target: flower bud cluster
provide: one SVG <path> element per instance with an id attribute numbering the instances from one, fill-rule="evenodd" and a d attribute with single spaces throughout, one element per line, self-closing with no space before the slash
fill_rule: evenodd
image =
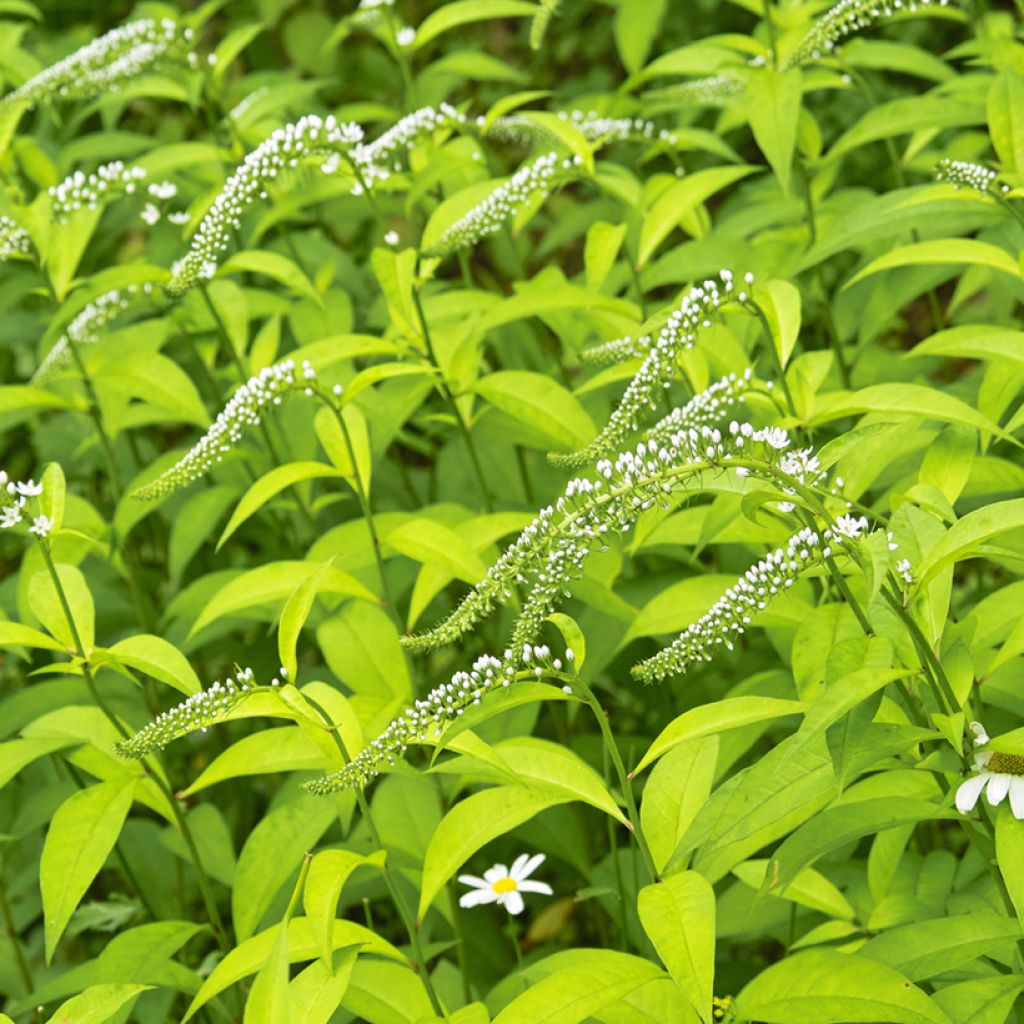
<path id="1" fill-rule="evenodd" d="M 153 752 L 161 749 L 174 740 L 199 730 L 204 732 L 227 712 L 234 709 L 250 694 L 271 689 L 255 683 L 253 669 L 243 668 L 233 677 L 216 682 L 206 690 L 193 694 L 183 702 L 162 713 L 129 739 L 116 744 L 115 751 L 121 757 L 127 759 L 140 759 Z M 275 678 L 272 685 L 277 685 L 279 680 Z"/>
<path id="2" fill-rule="evenodd" d="M 566 681 L 570 678 L 563 670 L 562 658 L 553 658 L 547 645 L 524 645 L 505 650 L 501 658 L 486 654 L 477 658 L 470 671 L 457 671 L 448 683 L 440 684 L 391 722 L 382 733 L 368 744 L 344 768 L 304 784 L 307 790 L 320 796 L 340 790 L 365 786 L 388 766 L 393 766 L 411 744 L 428 738 L 440 736 L 444 725 L 461 717 L 467 708 L 478 705 L 488 692 L 507 687 L 518 681 L 548 677 Z M 566 650 L 565 661 L 573 662 L 573 652 Z"/>
<path id="3" fill-rule="evenodd" d="M 896 565 L 896 571 L 907 586 L 913 586 L 915 579 L 910 560 L 905 558 L 898 561 Z"/>
<path id="4" fill-rule="evenodd" d="M 745 291 L 734 291 L 733 274 L 724 268 L 719 275 L 719 281 L 709 279 L 691 289 L 663 327 L 636 375 L 628 386 L 620 403 L 598 436 L 582 450 L 568 454 L 553 453 L 548 457 L 554 465 L 566 468 L 577 468 L 592 462 L 623 442 L 627 435 L 637 428 L 640 414 L 645 407 L 654 408 L 657 392 L 668 387 L 675 373 L 679 353 L 695 344 L 700 330 L 711 325 L 713 316 L 723 303 L 733 298 L 742 303 L 748 298 Z M 753 276 L 749 273 L 744 277 L 748 287 L 753 283 Z"/>
<path id="5" fill-rule="evenodd" d="M 935 172 L 938 181 L 948 183 L 957 188 L 966 188 L 990 195 L 1010 192 L 1010 186 L 997 180 L 997 172 L 984 165 L 961 160 L 943 159 L 936 165 Z"/>
<path id="6" fill-rule="evenodd" d="M 682 431 L 686 431 L 719 421 L 738 401 L 742 400 L 751 383 L 752 372 L 749 367 L 742 375 L 730 374 L 714 382 L 704 391 L 697 394 L 683 406 L 675 408 L 646 433 L 645 437 L 648 443 L 660 446 L 671 442 L 672 437 Z"/>
<path id="7" fill-rule="evenodd" d="M 409 150 L 422 139 L 441 129 L 457 127 L 466 123 L 466 116 L 448 103 L 442 103 L 437 107 L 429 106 L 421 108 L 405 116 L 371 143 L 355 145 L 349 154 L 352 161 L 359 170 L 362 181 L 354 190 L 354 194 L 360 194 L 364 185 L 371 190 L 378 183 L 387 179 L 393 171 L 400 171 L 402 166 L 397 160 L 398 155 Z"/>
<path id="8" fill-rule="evenodd" d="M 635 338 L 628 336 L 611 340 L 589 347 L 580 353 L 581 362 L 585 365 L 600 366 L 613 365 L 634 358 L 644 358 L 648 353 L 653 340 L 651 335 L 642 335 Z"/>
<path id="9" fill-rule="evenodd" d="M 827 528 L 820 533 L 807 526 L 791 537 L 784 548 L 779 548 L 756 563 L 699 619 L 688 627 L 667 647 L 654 656 L 633 667 L 631 674 L 647 683 L 663 680 L 670 675 L 685 673 L 694 663 L 711 661 L 714 653 L 721 649 L 734 650 L 734 638 L 743 634 L 756 614 L 766 608 L 774 596 L 791 587 L 801 575 L 822 564 L 834 553 L 856 540 L 868 527 L 867 519 L 844 516 L 837 520 L 835 529 Z"/>
<path id="10" fill-rule="evenodd" d="M 745 82 L 743 78 L 727 72 L 712 75 L 647 91 L 642 98 L 650 102 L 669 102 L 681 105 L 722 106 L 744 90 Z"/>
<path id="11" fill-rule="evenodd" d="M 524 166 L 446 230 L 427 255 L 442 258 L 469 246 L 496 232 L 522 208 L 539 196 L 544 196 L 557 186 L 577 174 L 579 169 L 578 158 L 560 158 L 554 150 L 542 155 Z"/>
<path id="12" fill-rule="evenodd" d="M 787 68 L 805 64 L 834 52 L 837 43 L 847 36 L 886 18 L 936 6 L 946 6 L 949 0 L 841 0 L 815 22 L 786 64 Z"/>
<path id="13" fill-rule="evenodd" d="M 59 221 L 64 221 L 73 213 L 83 208 L 96 209 L 102 199 L 110 195 L 123 194 L 130 195 L 135 192 L 140 181 L 146 177 L 146 170 L 137 166 L 127 167 L 119 160 L 100 166 L 95 172 L 86 174 L 79 170 L 49 189 L 52 216 Z"/>
<path id="14" fill-rule="evenodd" d="M 283 171 L 296 166 L 303 158 L 348 152 L 361 141 L 363 131 L 353 123 L 339 123 L 332 115 L 325 118 L 308 114 L 292 124 L 276 130 L 254 150 L 247 154 L 242 163 L 228 179 L 200 224 L 185 256 L 174 264 L 167 290 L 172 295 L 180 296 L 199 281 L 208 280 L 215 274 L 219 259 L 229 246 L 232 231 L 240 228 L 244 212 L 255 201 L 266 197 L 266 186 Z"/>
<path id="15" fill-rule="evenodd" d="M 660 141 L 673 146 L 677 140 L 675 134 L 667 129 L 658 129 L 654 122 L 640 118 L 612 118 L 601 116 L 595 111 L 584 111 L 576 109 L 569 111 L 557 111 L 557 117 L 577 128 L 588 141 L 600 147 L 618 141 Z M 557 143 L 562 140 L 543 126 L 521 115 L 509 115 L 496 119 L 487 132 L 488 137 L 523 145 L 541 141 Z M 483 126 L 484 118 L 477 118 L 477 126 Z"/>
<path id="16" fill-rule="evenodd" d="M 141 284 L 131 284 L 122 289 L 115 289 L 102 294 L 84 307 L 69 324 L 65 331 L 46 355 L 32 379 L 33 385 L 43 384 L 71 360 L 73 347 L 98 342 L 100 332 L 115 318 L 139 298 L 152 295 L 153 283 L 146 282 Z"/>
<path id="17" fill-rule="evenodd" d="M 284 397 L 297 391 L 309 392 L 316 375 L 312 366 L 304 360 L 301 373 L 297 374 L 294 361 L 289 359 L 264 369 L 241 385 L 206 433 L 181 460 L 154 480 L 134 492 L 135 497 L 144 500 L 156 499 L 191 483 L 223 460 L 224 455 L 240 442 L 248 429 L 259 425 L 265 410 L 280 405 Z"/>
<path id="18" fill-rule="evenodd" d="M 0 214 L 0 263 L 15 255 L 28 255 L 31 251 L 30 237 L 23 227 L 8 216 Z"/>
<path id="19" fill-rule="evenodd" d="M 192 51 L 193 31 L 189 28 L 183 28 L 170 18 L 156 19 L 146 18 L 127 23 L 95 39 L 59 62 L 39 73 L 3 99 L 4 105 L 19 102 L 32 106 L 52 98 L 65 100 L 84 99 L 113 90 L 143 73 L 161 60 L 185 60 L 194 67 L 198 59 Z"/>
<path id="20" fill-rule="evenodd" d="M 539 51 L 542 45 L 552 17 L 557 15 L 561 4 L 561 0 L 539 0 L 538 9 L 534 15 L 531 23 L 529 43 L 532 50 Z"/>

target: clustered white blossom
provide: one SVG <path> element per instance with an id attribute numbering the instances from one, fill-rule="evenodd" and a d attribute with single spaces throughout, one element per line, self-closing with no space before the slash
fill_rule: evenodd
<path id="1" fill-rule="evenodd" d="M 442 102 L 438 107 L 428 106 L 416 110 L 405 116 L 372 142 L 355 145 L 349 154 L 351 161 L 358 169 L 361 181 L 354 189 L 354 194 L 361 194 L 363 186 L 372 190 L 375 185 L 387 179 L 393 171 L 401 171 L 401 163 L 397 161 L 398 154 L 406 152 L 420 140 L 442 129 L 457 127 L 465 124 L 467 117 L 450 104 Z"/>
<path id="2" fill-rule="evenodd" d="M 288 359 L 264 369 L 240 386 L 205 434 L 177 463 L 154 480 L 133 492 L 136 498 L 147 500 L 161 497 L 194 481 L 223 460 L 224 455 L 239 443 L 248 429 L 259 425 L 265 410 L 281 404 L 284 397 L 299 390 L 311 395 L 311 384 L 316 378 L 315 370 L 307 361 L 303 362 L 301 372 L 297 374 L 294 360 Z"/>
<path id="3" fill-rule="evenodd" d="M 352 16 L 353 20 L 357 23 L 369 26 L 377 22 L 380 18 L 384 9 L 393 7 L 395 0 L 360 0 L 358 7 Z"/>
<path id="4" fill-rule="evenodd" d="M 148 282 L 140 284 L 131 284 L 122 289 L 114 289 L 102 294 L 84 307 L 74 318 L 43 360 L 32 379 L 33 385 L 43 384 L 72 359 L 72 345 L 76 346 L 96 343 L 101 331 L 121 312 L 133 304 L 138 298 L 152 295 L 153 285 Z"/>
<path id="5" fill-rule="evenodd" d="M 694 396 L 683 406 L 675 408 L 645 434 L 648 445 L 655 444 L 659 446 L 670 443 L 673 436 L 684 430 L 686 431 L 719 421 L 736 403 L 742 399 L 751 386 L 752 372 L 749 367 L 742 375 L 731 373 L 710 384 L 708 388 Z"/>
<path id="6" fill-rule="evenodd" d="M 162 713 L 127 740 L 118 742 L 115 747 L 116 754 L 127 759 L 139 759 L 162 748 L 172 741 L 198 730 L 205 731 L 228 711 L 234 709 L 250 694 L 271 689 L 279 685 L 284 677 L 273 679 L 270 687 L 256 684 L 252 668 L 242 668 L 232 677 L 216 682 L 207 689 L 191 695 L 183 702 Z"/>
<path id="7" fill-rule="evenodd" d="M 911 563 L 909 559 L 904 558 L 898 561 L 896 565 L 896 571 L 906 586 L 911 586 L 915 581 Z"/>
<path id="8" fill-rule="evenodd" d="M 521 209 L 540 195 L 545 195 L 556 186 L 578 173 L 579 158 L 559 158 L 557 152 L 551 151 L 526 164 L 446 230 L 426 255 L 442 258 L 459 250 L 473 245 L 498 230 Z"/>
<path id="9" fill-rule="evenodd" d="M 787 68 L 804 64 L 832 53 L 843 38 L 882 19 L 936 6 L 945 7 L 949 0 L 841 0 L 815 23 L 786 63 Z"/>
<path id="10" fill-rule="evenodd" d="M 171 295 L 181 295 L 198 282 L 211 279 L 216 272 L 218 261 L 229 245 L 232 231 L 240 228 L 243 212 L 259 198 L 266 198 L 266 186 L 284 170 L 295 167 L 303 158 L 347 152 L 362 139 L 362 130 L 353 123 L 340 123 L 332 116 L 306 115 L 295 123 L 276 130 L 254 150 L 247 154 L 242 163 L 228 179 L 200 224 L 185 255 L 173 265 L 171 280 L 166 287 Z"/>
<path id="11" fill-rule="evenodd" d="M 677 141 L 675 134 L 667 129 L 658 129 L 654 122 L 640 118 L 614 118 L 602 116 L 595 111 L 574 110 L 557 112 L 558 118 L 575 126 L 588 141 L 600 145 L 606 145 L 616 141 L 660 141 L 672 145 Z M 539 124 L 521 115 L 508 115 L 496 119 L 487 132 L 488 137 L 524 144 L 543 139 L 552 142 L 559 142 L 558 138 Z M 477 125 L 482 126 L 485 120 L 481 117 L 477 119 Z"/>
<path id="12" fill-rule="evenodd" d="M 661 102 L 666 101 L 681 105 L 688 104 L 707 106 L 720 106 L 739 94 L 744 90 L 745 82 L 742 77 L 725 71 L 712 75 L 648 91 L 642 96 L 645 101 Z"/>
<path id="13" fill-rule="evenodd" d="M 146 177 L 146 172 L 142 167 L 125 165 L 122 161 L 118 160 L 99 166 L 96 171 L 88 174 L 77 170 L 58 184 L 49 188 L 52 216 L 59 221 L 66 220 L 69 215 L 81 209 L 96 209 L 102 199 L 110 195 L 123 194 L 130 195 L 135 192 L 140 181 Z"/>
<path id="14" fill-rule="evenodd" d="M 31 106 L 51 98 L 67 100 L 84 99 L 115 90 L 122 84 L 138 76 L 163 59 L 185 59 L 192 67 L 197 64 L 197 56 L 191 50 L 193 31 L 168 18 L 158 20 L 147 18 L 126 23 L 95 39 L 67 57 L 36 75 L 4 98 L 2 104 L 24 103 Z"/>
<path id="15" fill-rule="evenodd" d="M 733 274 L 724 268 L 719 274 L 719 281 L 709 279 L 691 289 L 672 313 L 650 348 L 646 358 L 626 390 L 620 403 L 596 438 L 582 450 L 568 454 L 555 453 L 549 456 L 552 463 L 565 468 L 577 468 L 592 462 L 618 445 L 638 426 L 639 416 L 645 407 L 654 408 L 657 391 L 669 387 L 674 375 L 679 353 L 695 345 L 699 330 L 711 326 L 713 316 L 723 303 L 734 298 L 741 303 L 749 298 L 745 290 L 734 291 Z M 744 279 L 748 288 L 753 282 L 753 275 L 748 273 Z"/>
<path id="16" fill-rule="evenodd" d="M 699 619 L 684 630 L 670 645 L 631 669 L 634 676 L 648 683 L 662 680 L 671 675 L 685 673 L 694 663 L 711 661 L 713 653 L 721 647 L 733 651 L 735 638 L 745 632 L 757 612 L 765 609 L 773 597 L 791 586 L 805 572 L 824 563 L 833 553 L 860 537 L 868 528 L 867 518 L 845 515 L 838 518 L 834 528 L 826 528 L 820 533 L 806 526 L 789 539 L 785 547 L 777 549 L 755 564 Z"/>
<path id="17" fill-rule="evenodd" d="M 457 671 L 448 683 L 440 684 L 391 722 L 380 735 L 369 743 L 343 768 L 305 784 L 305 788 L 314 794 L 323 795 L 343 789 L 365 786 L 387 766 L 393 766 L 411 744 L 440 735 L 445 724 L 462 716 L 467 708 L 480 704 L 486 693 L 509 686 L 518 681 L 551 677 L 568 680 L 561 658 L 553 658 L 547 645 L 529 645 L 519 649 L 507 649 L 500 658 L 485 653 L 477 658 L 469 671 Z M 573 662 L 572 654 L 567 650 L 566 661 Z"/>
<path id="18" fill-rule="evenodd" d="M 31 518 L 31 524 L 28 529 L 42 539 L 48 536 L 54 525 L 53 519 L 41 513 L 32 516 L 25 508 L 29 499 L 38 499 L 43 491 L 42 485 L 33 480 L 21 481 L 11 480 L 5 471 L 0 470 L 0 529 L 11 529 Z"/>
<path id="19" fill-rule="evenodd" d="M 647 355 L 653 339 L 651 335 L 642 335 L 635 338 L 630 336 L 614 339 L 589 347 L 580 353 L 581 362 L 585 365 L 601 366 L 612 365 L 634 358 L 643 358 Z"/>
<path id="20" fill-rule="evenodd" d="M 32 249 L 29 236 L 23 227 L 6 215 L 0 214 L 0 262 L 5 261 L 15 255 L 28 255 Z"/>
<path id="21" fill-rule="evenodd" d="M 936 166 L 935 171 L 937 180 L 951 184 L 956 188 L 966 188 L 992 195 L 1010 192 L 1010 185 L 996 181 L 998 176 L 996 171 L 984 165 L 961 160 L 943 159 Z"/>

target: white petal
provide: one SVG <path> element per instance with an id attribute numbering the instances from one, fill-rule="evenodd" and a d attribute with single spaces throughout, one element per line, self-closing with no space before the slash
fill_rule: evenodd
<path id="1" fill-rule="evenodd" d="M 510 914 L 517 915 L 523 911 L 524 907 L 524 902 L 521 895 L 518 891 L 512 891 L 502 896 L 501 901 L 504 905 Z"/>
<path id="2" fill-rule="evenodd" d="M 986 797 L 991 806 L 995 806 L 1002 802 L 1009 790 L 1011 776 L 1005 773 L 992 773 L 986 788 Z"/>
<path id="3" fill-rule="evenodd" d="M 509 877 L 507 869 L 505 865 L 499 864 L 490 868 L 484 872 L 483 877 L 489 885 L 493 885 L 494 882 L 500 879 Z"/>
<path id="4" fill-rule="evenodd" d="M 988 778 L 988 774 L 981 774 L 969 778 L 962 783 L 956 792 L 956 805 L 959 812 L 966 815 L 974 808 Z"/>
<path id="5" fill-rule="evenodd" d="M 462 895 L 459 900 L 460 906 L 466 908 L 499 901 L 499 897 L 491 889 L 474 889 Z"/>
<path id="6" fill-rule="evenodd" d="M 510 877 L 517 880 L 526 876 L 522 873 L 524 868 L 530 860 L 530 855 L 524 853 L 517 857 L 510 867 Z"/>
<path id="7" fill-rule="evenodd" d="M 472 875 L 461 875 L 457 877 L 459 882 L 477 888 L 490 889 L 489 883 L 483 879 Z"/>
<path id="8" fill-rule="evenodd" d="M 1018 820 L 1024 820 L 1024 777 L 1014 776 L 1011 781 L 1009 795 L 1011 808 L 1014 815 Z"/>
<path id="9" fill-rule="evenodd" d="M 553 895 L 553 891 L 550 885 L 546 883 L 533 880 L 525 880 L 518 883 L 518 889 L 522 892 L 531 892 L 540 893 L 546 895 Z"/>
<path id="10" fill-rule="evenodd" d="M 545 854 L 537 854 L 527 860 L 520 873 L 515 876 L 518 881 L 529 877 L 545 859 Z"/>

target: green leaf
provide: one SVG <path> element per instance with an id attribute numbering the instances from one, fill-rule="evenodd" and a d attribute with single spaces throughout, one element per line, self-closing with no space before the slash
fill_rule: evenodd
<path id="1" fill-rule="evenodd" d="M 584 252 L 585 281 L 587 288 L 593 291 L 600 290 L 612 269 L 626 235 L 627 224 L 612 225 L 604 221 L 597 221 L 588 228 Z"/>
<path id="2" fill-rule="evenodd" d="M 258 972 L 246 1000 L 242 1024 L 291 1024 L 289 983 L 288 928 L 286 923 L 276 926 L 276 935 L 268 956 Z"/>
<path id="3" fill-rule="evenodd" d="M 337 909 L 337 904 L 345 883 L 354 870 L 363 866 L 383 868 L 386 852 L 379 849 L 366 857 L 348 850 L 331 850 L 317 853 L 310 864 L 303 893 L 303 904 L 309 924 L 318 947 L 318 954 L 324 967 L 330 969 L 332 965 L 332 932 Z"/>
<path id="4" fill-rule="evenodd" d="M 28 602 L 31 610 L 47 630 L 69 651 L 77 649 L 71 626 L 68 621 L 60 595 L 48 571 L 34 573 L 29 583 Z M 55 569 L 78 636 L 87 655 L 95 643 L 95 611 L 93 601 L 87 582 L 79 569 L 72 565 L 57 563 Z"/>
<path id="5" fill-rule="evenodd" d="M 442 569 L 452 577 L 474 584 L 485 576 L 487 568 L 476 553 L 456 530 L 434 520 L 423 517 L 416 517 L 405 522 L 381 538 L 383 544 L 408 557 L 427 565 L 436 566 Z"/>
<path id="6" fill-rule="evenodd" d="M 39 504 L 41 513 L 49 517 L 53 523 L 52 532 L 59 531 L 63 522 L 66 500 L 66 485 L 64 473 L 59 463 L 51 462 L 46 465 L 40 480 L 43 490 L 39 498 Z"/>
<path id="7" fill-rule="evenodd" d="M 63 644 L 44 633 L 31 627 L 14 622 L 6 621 L 0 621 L 0 647 L 23 646 L 58 651 L 63 651 L 67 649 Z"/>
<path id="8" fill-rule="evenodd" d="M 1000 975 L 947 985 L 937 990 L 932 998 L 954 1021 L 962 1021 L 966 1024 L 1003 1024 L 1010 1019 L 1015 1002 L 1024 985 L 1024 976 L 1016 975 Z"/>
<path id="9" fill-rule="evenodd" d="M 1013 364 L 1024 370 L 1024 332 L 993 325 L 969 324 L 943 330 L 922 341 L 907 353 L 908 357 L 941 356 L 953 358 L 976 359 Z"/>
<path id="10" fill-rule="evenodd" d="M 146 634 L 142 634 L 118 642 L 106 652 L 121 663 L 144 673 L 174 688 L 188 696 L 200 691 L 202 686 L 198 677 L 185 657 L 174 645 L 160 637 Z"/>
<path id="11" fill-rule="evenodd" d="M 216 545 L 218 551 L 230 536 L 268 501 L 283 490 L 300 482 L 313 479 L 339 476 L 339 471 L 333 467 L 321 462 L 294 462 L 273 468 L 262 476 L 250 486 L 234 510 Z"/>
<path id="12" fill-rule="evenodd" d="M 640 233 L 637 262 L 639 268 L 643 268 L 660 244 L 682 220 L 689 213 L 706 200 L 728 186 L 755 172 L 758 168 L 751 166 L 706 168 L 686 176 L 669 186 L 657 199 L 644 218 Z"/>
<path id="13" fill-rule="evenodd" d="M 950 238 L 911 243 L 896 248 L 873 260 L 843 285 L 847 288 L 871 275 L 887 270 L 911 266 L 961 265 L 982 267 L 1006 273 L 1020 281 L 1020 269 L 1017 261 L 1003 249 L 990 243 L 968 238 Z"/>
<path id="14" fill-rule="evenodd" d="M 771 332 L 772 340 L 781 365 L 786 368 L 799 335 L 801 320 L 801 296 L 799 290 L 791 283 L 781 280 L 771 280 L 764 285 L 756 284 L 754 288 L 754 299 L 762 310 Z"/>
<path id="15" fill-rule="evenodd" d="M 636 638 L 679 632 L 707 611 L 735 581 L 735 576 L 712 574 L 703 574 L 683 579 L 671 585 L 652 598 L 639 612 L 631 623 L 621 642 L 624 646 Z"/>
<path id="16" fill-rule="evenodd" d="M 473 389 L 492 405 L 507 415 L 538 432 L 545 443 L 569 450 L 577 450 L 583 447 L 593 438 L 596 431 L 593 422 L 577 399 L 563 386 L 545 374 L 523 371 L 508 370 L 491 373 L 476 382 Z"/>
<path id="17" fill-rule="evenodd" d="M 944 972 L 962 968 L 999 949 L 1011 947 L 1023 937 L 1019 921 L 987 913 L 980 912 L 964 915 L 950 915 L 926 921 L 918 921 L 888 930 L 874 937 L 858 949 L 857 955 L 879 962 L 897 970 L 911 981 L 920 981 Z"/>
<path id="18" fill-rule="evenodd" d="M 647 0 L 639 6 L 626 0 L 619 0 L 613 23 L 613 33 L 619 54 L 626 69 L 632 74 L 640 70 L 646 62 L 651 48 L 657 37 L 667 6 L 667 0 Z"/>
<path id="19" fill-rule="evenodd" d="M 536 11 L 536 4 L 524 0 L 454 0 L 429 14 L 418 27 L 413 45 L 413 49 L 419 49 L 441 34 L 459 26 L 491 19 L 514 17 L 532 17 Z"/>
<path id="20" fill-rule="evenodd" d="M 240 943 L 222 958 L 206 979 L 190 1005 L 182 1022 L 189 1020 L 203 1005 L 236 982 L 257 972 L 269 955 L 277 938 L 280 925 L 276 925 Z M 408 962 L 399 950 L 369 929 L 354 922 L 338 919 L 334 921 L 331 941 L 332 949 L 362 945 L 364 952 L 389 958 L 404 963 Z M 305 917 L 296 917 L 288 921 L 288 958 L 291 963 L 312 960 L 318 956 L 318 946 L 309 923 Z"/>
<path id="21" fill-rule="evenodd" d="M 327 1024 L 340 1006 L 348 988 L 359 950 L 350 949 L 338 952 L 334 955 L 332 968 L 328 968 L 320 961 L 316 961 L 300 973 L 289 985 L 288 997 L 290 1002 L 291 1024 Z"/>
<path id="22" fill-rule="evenodd" d="M 26 766 L 41 757 L 74 743 L 73 739 L 57 736 L 55 737 L 38 737 L 14 739 L 0 744 L 0 790 Z"/>
<path id="23" fill-rule="evenodd" d="M 296 870 L 304 854 L 313 847 L 336 818 L 337 808 L 333 800 L 303 794 L 292 801 L 277 807 L 264 815 L 249 835 L 239 855 L 232 888 L 232 919 L 236 936 L 240 944 L 252 936 L 279 890 Z"/>
<path id="24" fill-rule="evenodd" d="M 1017 819 L 1006 804 L 999 808 L 996 819 L 995 839 L 996 845 L 996 861 L 1020 923 L 1024 925 L 1024 822 Z"/>
<path id="25" fill-rule="evenodd" d="M 736 1001 L 736 1015 L 742 1019 L 773 1024 L 830 1024 L 881 1022 L 888 1024 L 953 1024 L 944 1012 L 924 993 L 891 968 L 854 955 L 828 950 L 813 950 L 792 955 L 764 970 L 742 990 Z"/>
<path id="26" fill-rule="evenodd" d="M 585 635 L 575 620 L 566 614 L 559 612 L 555 612 L 547 617 L 548 621 L 554 624 L 561 634 L 566 647 L 566 653 L 572 651 L 572 664 L 567 670 L 581 671 L 586 658 L 586 644 Z"/>
<path id="27" fill-rule="evenodd" d="M 644 930 L 681 991 L 706 1024 L 711 1024 L 714 968 L 716 902 L 714 892 L 709 882 L 697 872 L 687 871 L 642 889 L 638 896 L 638 913 Z"/>
<path id="28" fill-rule="evenodd" d="M 525 120 L 533 123 L 562 143 L 573 155 L 579 157 L 583 170 L 590 175 L 594 170 L 593 146 L 579 128 L 568 119 L 546 111 L 527 110 L 518 115 Z"/>
<path id="29" fill-rule="evenodd" d="M 50 961 L 57 944 L 72 914 L 114 847 L 131 806 L 138 777 L 123 776 L 113 781 L 100 783 L 75 792 L 62 803 L 51 819 L 44 843 L 40 863 L 40 882 L 44 916 L 46 961 Z"/>
<path id="30" fill-rule="evenodd" d="M 805 868 L 785 889 L 775 894 L 783 899 L 842 920 L 853 920 L 856 915 L 854 909 L 839 890 L 823 875 L 811 868 Z M 762 890 L 770 861 L 765 858 L 747 861 L 735 867 L 732 872 L 742 881 L 756 891 Z"/>
<path id="31" fill-rule="evenodd" d="M 633 770 L 630 776 L 635 776 L 658 758 L 680 743 L 756 723 L 804 713 L 806 707 L 801 701 L 758 696 L 739 696 L 692 708 L 679 716 L 663 729 Z"/>
<path id="32" fill-rule="evenodd" d="M 1024 497 L 990 504 L 967 514 L 957 521 L 925 555 L 921 562 L 915 569 L 916 587 L 920 588 L 946 567 L 974 555 L 982 543 L 1002 533 L 1024 526 Z"/>
<path id="33" fill-rule="evenodd" d="M 801 109 L 802 93 L 801 71 L 797 68 L 781 71 L 766 67 L 752 69 L 747 82 L 745 99 L 747 116 L 756 142 L 773 170 L 783 192 L 789 192 L 792 159 L 797 137 L 797 126 Z"/>
<path id="34" fill-rule="evenodd" d="M 319 306 L 323 305 L 322 297 L 305 274 L 293 260 L 278 253 L 262 250 L 246 250 L 235 253 L 222 263 L 218 272 L 218 277 L 225 277 L 234 273 L 250 272 L 272 278 L 288 288 L 299 297 L 310 299 Z"/>
<path id="35" fill-rule="evenodd" d="M 421 920 L 440 891 L 470 857 L 485 844 L 523 823 L 545 809 L 571 800 L 573 796 L 565 791 L 539 787 L 501 786 L 486 789 L 472 794 L 453 806 L 444 817 L 431 838 L 425 857 L 417 917 Z"/>
<path id="36" fill-rule="evenodd" d="M 103 1024 L 114 1016 L 125 1004 L 153 986 L 138 984 L 101 984 L 91 986 L 79 994 L 62 1004 L 46 1024 Z"/>
<path id="37" fill-rule="evenodd" d="M 1019 174 L 1024 172 L 1024 79 L 1011 67 L 1004 67 L 994 78 L 989 88 L 987 99 L 987 113 L 989 133 L 1005 174 Z"/>
<path id="38" fill-rule="evenodd" d="M 289 597 L 282 610 L 278 626 L 278 651 L 280 663 L 286 671 L 288 678 L 295 679 L 297 674 L 297 662 L 296 651 L 299 635 L 305 623 L 317 594 L 319 585 L 324 573 L 331 567 L 335 559 L 331 558 L 312 571 L 296 588 Z"/>

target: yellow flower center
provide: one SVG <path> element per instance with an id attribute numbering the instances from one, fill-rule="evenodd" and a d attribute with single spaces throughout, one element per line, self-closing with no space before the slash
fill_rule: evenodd
<path id="1" fill-rule="evenodd" d="M 990 758 L 986 766 L 986 771 L 1018 775 L 1024 775 L 1024 757 L 995 751 Z"/>
<path id="2" fill-rule="evenodd" d="M 493 891 L 499 895 L 515 891 L 517 888 L 517 882 L 511 877 L 507 877 L 496 880 L 492 885 Z"/>

